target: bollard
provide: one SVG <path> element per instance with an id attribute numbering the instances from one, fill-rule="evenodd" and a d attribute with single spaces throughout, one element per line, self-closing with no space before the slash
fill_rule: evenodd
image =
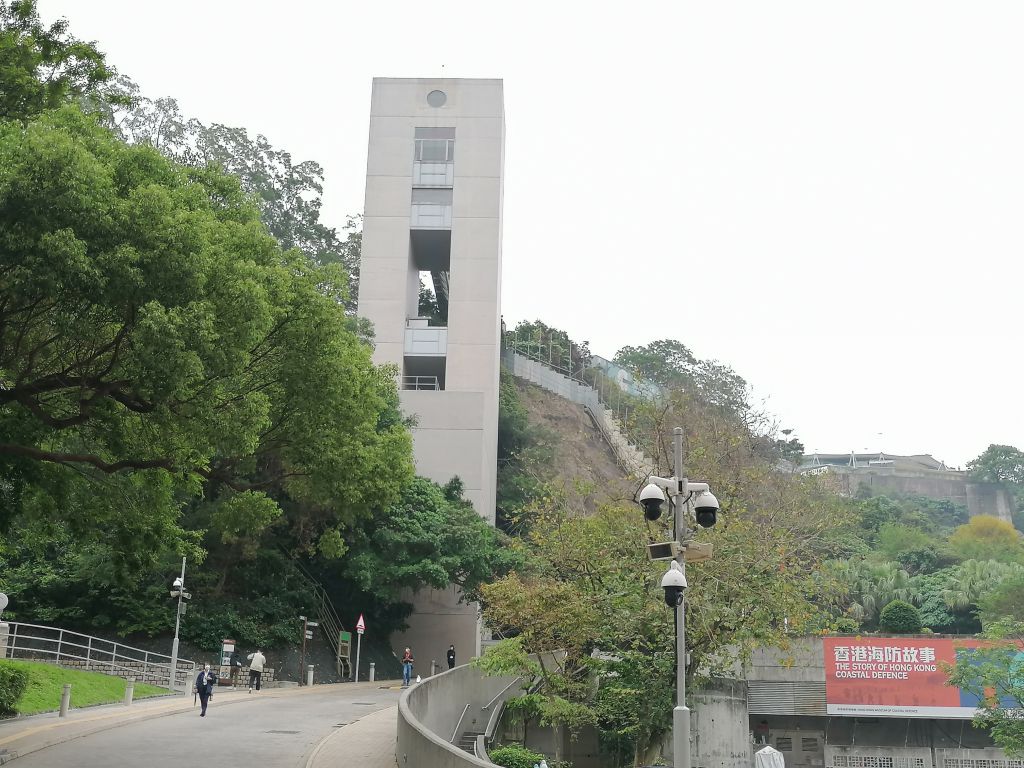
<path id="1" fill-rule="evenodd" d="M 437 664 L 436 660 L 431 659 L 431 668 L 430 675 L 431 677 L 435 675 L 437 671 Z"/>
<path id="2" fill-rule="evenodd" d="M 313 686 L 314 669 L 314 665 L 308 665 L 307 669 L 307 673 L 306 686 Z"/>
<path id="3" fill-rule="evenodd" d="M 70 706 L 71 688 L 71 684 L 66 682 L 63 686 L 59 712 L 59 717 L 66 717 Z"/>
<path id="4" fill-rule="evenodd" d="M 370 661 L 369 668 L 369 681 L 374 683 L 375 677 L 375 663 Z"/>
<path id="5" fill-rule="evenodd" d="M 128 677 L 124 698 L 124 705 L 132 705 L 135 680 L 135 677 Z"/>

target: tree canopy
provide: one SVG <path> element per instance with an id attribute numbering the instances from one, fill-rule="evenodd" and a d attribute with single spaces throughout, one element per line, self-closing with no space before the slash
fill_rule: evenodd
<path id="1" fill-rule="evenodd" d="M 103 93 L 113 99 L 118 99 L 108 87 L 116 74 L 94 44 L 81 41 L 70 35 L 68 21 L 61 19 L 46 27 L 39 18 L 36 0 L 12 0 L 0 3 L 0 85 L 0 120 L 25 120 L 46 110 L 58 107 L 75 97 Z"/>

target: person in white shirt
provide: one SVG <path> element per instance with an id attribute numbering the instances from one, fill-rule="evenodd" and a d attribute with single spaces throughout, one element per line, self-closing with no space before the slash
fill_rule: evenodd
<path id="1" fill-rule="evenodd" d="M 255 684 L 256 691 L 261 691 L 261 678 L 267 660 L 258 648 L 254 653 L 247 655 L 250 662 L 249 669 L 249 693 L 251 693 Z"/>

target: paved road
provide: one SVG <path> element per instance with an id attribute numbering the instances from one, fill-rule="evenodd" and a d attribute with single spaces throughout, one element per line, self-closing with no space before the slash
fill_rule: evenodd
<path id="1" fill-rule="evenodd" d="M 207 768 L 304 768 L 308 756 L 320 741 L 337 728 L 368 714 L 395 705 L 399 691 L 339 685 L 333 685 L 309 691 L 277 693 L 272 689 L 219 705 L 216 694 L 205 718 L 199 718 L 199 709 L 128 724 L 50 747 L 18 759 L 12 764 L 13 768 L 163 768 L 180 768 L 186 765 L 203 765 Z"/>

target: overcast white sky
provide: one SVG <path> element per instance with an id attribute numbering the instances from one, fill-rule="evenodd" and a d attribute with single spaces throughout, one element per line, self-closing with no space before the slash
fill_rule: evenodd
<path id="1" fill-rule="evenodd" d="M 298 159 L 316 159 L 326 168 L 325 220 L 337 225 L 362 208 L 370 87 L 372 76 L 503 77 L 507 125 L 503 311 L 507 323 L 540 318 L 610 358 L 620 346 L 671 337 L 734 367 L 810 450 L 924 452 L 961 466 L 994 442 L 1024 445 L 1019 332 L 1024 210 L 1024 4 L 1016 2 L 562 2 L 360 2 L 217 0 L 39 0 L 44 19 L 67 16 L 77 36 L 98 42 L 116 68 L 138 81 L 147 96 L 176 96 L 185 114 L 261 132 Z"/>

